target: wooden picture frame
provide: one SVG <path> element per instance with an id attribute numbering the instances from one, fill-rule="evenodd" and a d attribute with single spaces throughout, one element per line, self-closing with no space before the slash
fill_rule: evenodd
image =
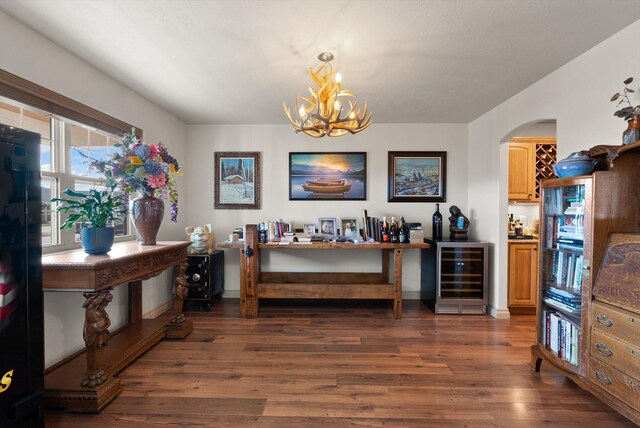
<path id="1" fill-rule="evenodd" d="M 260 152 L 214 152 L 215 193 L 214 198 L 214 208 L 219 209 L 260 209 L 261 181 Z"/>
<path id="2" fill-rule="evenodd" d="M 317 233 L 324 234 L 337 235 L 337 218 L 333 217 L 319 217 L 317 223 Z"/>
<path id="3" fill-rule="evenodd" d="M 446 202 L 446 158 L 447 152 L 441 151 L 396 151 L 388 153 L 388 202 Z"/>
<path id="4" fill-rule="evenodd" d="M 366 152 L 289 152 L 289 200 L 366 200 Z"/>

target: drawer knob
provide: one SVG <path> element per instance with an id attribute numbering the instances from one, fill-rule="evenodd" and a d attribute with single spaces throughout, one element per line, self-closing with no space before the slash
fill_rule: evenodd
<path id="1" fill-rule="evenodd" d="M 629 322 L 633 324 L 638 324 L 638 319 L 634 317 L 629 317 Z"/>
<path id="2" fill-rule="evenodd" d="M 626 381 L 627 385 L 631 387 L 638 387 L 638 383 L 631 379 L 627 378 Z"/>
<path id="3" fill-rule="evenodd" d="M 600 342 L 597 342 L 596 344 L 596 348 L 598 352 L 607 357 L 612 355 L 614 353 L 613 352 L 609 346 L 605 344 Z"/>
<path id="4" fill-rule="evenodd" d="M 628 348 L 628 352 L 633 356 L 636 357 L 640 355 L 640 352 L 637 350 L 633 348 Z"/>
<path id="5" fill-rule="evenodd" d="M 596 314 L 596 320 L 601 326 L 606 327 L 611 327 L 613 324 L 613 320 L 612 320 L 606 315 L 602 314 L 598 314 L 597 316 Z"/>
<path id="6" fill-rule="evenodd" d="M 601 371 L 597 370 L 595 370 L 594 374 L 595 374 L 596 381 L 597 380 L 601 383 L 606 385 L 611 384 L 612 381 L 610 377 L 605 373 Z"/>

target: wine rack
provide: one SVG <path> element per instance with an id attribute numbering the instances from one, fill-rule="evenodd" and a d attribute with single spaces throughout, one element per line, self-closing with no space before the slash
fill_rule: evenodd
<path id="1" fill-rule="evenodd" d="M 539 201 L 541 193 L 541 181 L 548 178 L 555 178 L 556 174 L 551 166 L 556 163 L 557 153 L 556 145 L 554 144 L 542 143 L 544 144 L 536 143 L 535 158 L 535 199 Z"/>

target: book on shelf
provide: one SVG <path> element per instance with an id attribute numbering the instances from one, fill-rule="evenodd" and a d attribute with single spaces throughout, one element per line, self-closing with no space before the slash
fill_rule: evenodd
<path id="1" fill-rule="evenodd" d="M 580 309 L 581 307 L 581 300 L 579 299 L 569 299 L 565 297 L 559 296 L 552 293 L 547 290 L 545 294 L 545 298 L 548 298 L 560 303 L 564 304 L 574 309 Z"/>
<path id="2" fill-rule="evenodd" d="M 544 309 L 542 318 L 545 322 L 544 329 L 544 334 L 542 338 L 542 343 L 545 348 L 549 350 L 560 358 L 576 366 L 578 365 L 579 359 L 580 329 L 580 325 L 574 320 L 552 309 Z"/>
<path id="3" fill-rule="evenodd" d="M 575 294 L 569 291 L 558 288 L 551 285 L 550 284 L 547 288 L 547 292 L 553 293 L 557 296 L 569 299 L 574 299 L 581 300 L 581 296 L 579 294 Z M 576 289 L 576 293 L 580 292 Z"/>
<path id="4" fill-rule="evenodd" d="M 558 301 L 552 299 L 548 297 L 543 298 L 544 303 L 551 307 L 556 309 L 562 311 L 566 312 L 572 315 L 579 315 L 581 311 L 581 308 L 572 307 L 568 305 Z"/>

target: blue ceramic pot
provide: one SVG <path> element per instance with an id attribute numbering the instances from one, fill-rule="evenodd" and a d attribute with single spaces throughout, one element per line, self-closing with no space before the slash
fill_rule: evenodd
<path id="1" fill-rule="evenodd" d="M 578 152 L 574 152 L 564 159 L 556 163 L 553 168 L 557 176 L 561 178 L 592 174 L 595 163 L 589 156 L 581 154 Z"/>
<path id="2" fill-rule="evenodd" d="M 81 229 L 81 243 L 85 252 L 92 255 L 106 254 L 111 250 L 114 240 L 115 233 L 114 232 L 114 227 L 86 227 Z"/>

